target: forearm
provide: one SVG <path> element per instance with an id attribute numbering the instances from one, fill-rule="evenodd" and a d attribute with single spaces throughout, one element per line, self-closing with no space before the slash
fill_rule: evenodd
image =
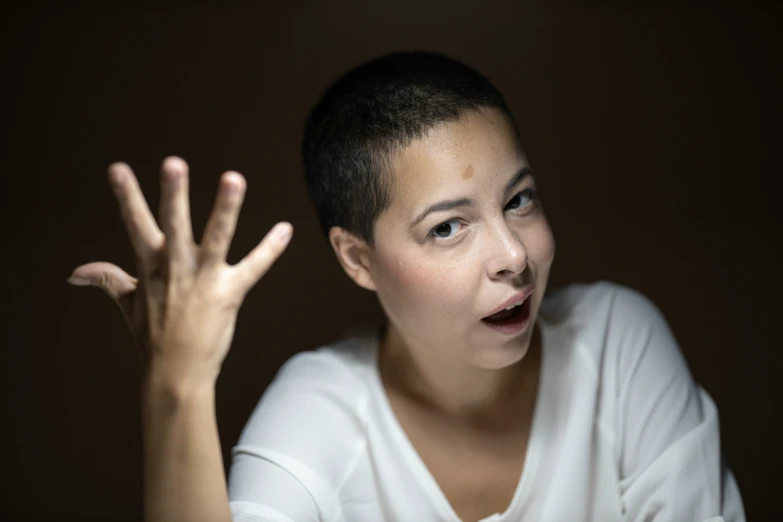
<path id="1" fill-rule="evenodd" d="M 214 383 L 177 385 L 166 379 L 148 377 L 142 388 L 144 467 L 144 513 L 146 522 L 231 522 L 221 449 L 216 422 Z"/>

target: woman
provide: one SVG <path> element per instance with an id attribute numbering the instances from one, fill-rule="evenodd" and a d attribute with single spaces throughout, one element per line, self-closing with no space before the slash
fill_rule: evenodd
<path id="1" fill-rule="evenodd" d="M 353 282 L 376 293 L 388 320 L 381 329 L 295 356 L 284 365 L 251 416 L 234 451 L 228 488 L 225 484 L 214 411 L 214 384 L 232 338 L 238 308 L 247 292 L 285 249 L 293 229 L 280 222 L 246 258 L 232 267 L 225 260 L 246 185 L 235 171 L 223 174 L 217 202 L 200 245 L 193 243 L 188 206 L 187 166 L 179 157 L 164 160 L 159 229 L 128 166 L 112 164 L 109 177 L 138 257 L 138 281 L 113 265 L 95 263 L 76 268 L 73 282 L 100 285 L 120 304 L 148 359 L 144 387 L 145 513 L 149 521 L 314 521 L 721 520 L 745 520 L 738 490 L 730 471 L 721 463 L 717 412 L 708 395 L 695 384 L 662 315 L 641 294 L 613 284 L 572 285 L 545 295 L 555 246 L 513 118 L 500 93 L 480 74 L 444 56 L 426 53 L 395 53 L 355 68 L 330 87 L 308 117 L 303 145 L 308 190 L 337 259 Z"/>

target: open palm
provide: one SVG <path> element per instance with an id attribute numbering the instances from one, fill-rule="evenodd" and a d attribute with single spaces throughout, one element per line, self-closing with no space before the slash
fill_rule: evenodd
<path id="1" fill-rule="evenodd" d="M 235 230 L 246 187 L 245 179 L 237 172 L 228 171 L 221 178 L 217 197 L 200 245 L 194 242 L 190 217 L 188 167 L 182 159 L 170 156 L 164 160 L 161 169 L 161 196 L 158 222 L 153 216 L 133 172 L 125 163 L 114 163 L 109 168 L 109 178 L 135 253 L 138 277 L 133 277 L 114 264 L 96 261 L 77 267 L 68 281 L 74 284 L 98 286 L 107 292 L 120 307 L 149 366 L 173 376 L 216 378 L 232 340 L 238 311 L 247 293 L 285 250 L 293 230 L 289 223 L 279 222 L 250 253 L 235 265 L 227 265 L 226 258 Z"/>

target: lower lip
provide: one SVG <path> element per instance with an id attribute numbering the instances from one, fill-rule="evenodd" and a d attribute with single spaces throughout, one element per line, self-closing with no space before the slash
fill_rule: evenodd
<path id="1" fill-rule="evenodd" d="M 481 323 L 493 330 L 505 335 L 513 335 L 518 334 L 526 330 L 530 322 L 530 299 L 527 299 L 520 307 L 519 312 L 504 320 L 491 322 L 482 319 Z"/>

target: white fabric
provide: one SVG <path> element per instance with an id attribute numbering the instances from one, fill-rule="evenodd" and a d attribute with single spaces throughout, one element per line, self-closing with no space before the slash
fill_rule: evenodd
<path id="1" fill-rule="evenodd" d="M 530 521 L 549 522 L 575 521 L 704 522 L 710 520 L 745 521 L 738 485 L 721 459 L 717 410 L 709 395 L 695 384 L 673 336 L 658 309 L 640 293 L 608 282 L 572 285 L 546 296 L 539 318 L 543 343 L 539 390 L 523 473 L 507 511 L 484 518 L 484 522 Z M 395 418 L 380 380 L 376 365 L 377 341 L 374 336 L 348 338 L 332 346 L 296 355 L 284 365 L 251 416 L 234 450 L 229 482 L 231 506 L 236 522 L 399 522 L 460 521 Z"/>

